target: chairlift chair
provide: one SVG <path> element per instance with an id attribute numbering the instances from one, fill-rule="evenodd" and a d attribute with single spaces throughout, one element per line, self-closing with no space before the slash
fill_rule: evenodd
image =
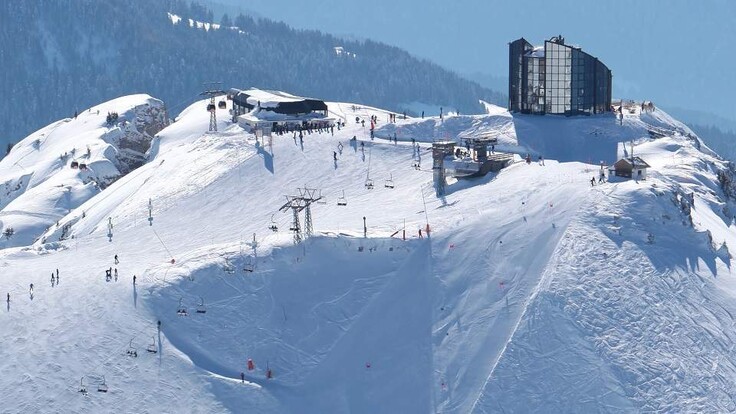
<path id="1" fill-rule="evenodd" d="M 226 102 L 225 100 L 221 100 L 220 102 L 219 100 L 218 107 L 221 109 L 226 109 Z"/>
<path id="2" fill-rule="evenodd" d="M 79 165 L 78 161 L 72 161 L 70 165 L 71 168 L 73 169 L 77 169 Z"/>
<path id="3" fill-rule="evenodd" d="M 271 224 L 269 225 L 269 229 L 274 232 L 276 232 L 278 231 L 278 227 L 274 219 L 274 214 L 272 214 L 271 219 Z"/>
<path id="4" fill-rule="evenodd" d="M 392 174 L 391 174 L 389 179 L 386 180 L 384 186 L 385 188 L 394 189 L 395 187 L 395 185 L 392 178 Z"/>
<path id="5" fill-rule="evenodd" d="M 105 381 L 105 377 L 103 375 L 102 377 L 102 381 L 98 386 L 97 390 L 98 392 L 107 393 L 108 391 L 108 387 Z"/>
<path id="6" fill-rule="evenodd" d="M 340 197 L 338 197 L 337 204 L 339 206 L 347 206 L 347 199 L 346 201 L 344 190 L 342 190 L 342 196 Z"/>
<path id="7" fill-rule="evenodd" d="M 372 179 L 368 178 L 367 178 L 365 182 L 365 188 L 370 190 L 374 188 L 374 184 Z"/>
<path id="8" fill-rule="evenodd" d="M 206 306 L 205 308 L 203 297 L 200 297 L 200 303 L 197 305 L 196 312 L 197 313 L 203 314 L 206 313 Z"/>
<path id="9" fill-rule="evenodd" d="M 129 346 L 127 351 L 126 352 L 127 355 L 131 357 L 137 357 L 137 351 L 135 347 L 133 347 L 132 342 L 132 338 L 129 343 Z"/>
<path id="10" fill-rule="evenodd" d="M 187 308 L 182 304 L 183 298 L 180 298 L 179 303 L 179 305 L 177 309 L 177 314 L 180 316 L 188 316 Z"/>
<path id="11" fill-rule="evenodd" d="M 156 343 L 155 336 L 152 336 L 152 338 L 153 342 L 147 348 L 147 352 L 155 354 L 156 352 L 157 354 L 157 348 Z"/>
<path id="12" fill-rule="evenodd" d="M 223 269 L 226 273 L 231 274 L 235 273 L 235 268 L 229 260 L 228 258 L 225 258 L 225 264 L 223 267 Z"/>
<path id="13" fill-rule="evenodd" d="M 249 256 L 247 261 L 244 266 L 244 271 L 247 272 L 253 272 L 255 267 L 254 261 L 253 260 L 251 256 Z"/>
<path id="14" fill-rule="evenodd" d="M 207 107 L 207 111 L 209 112 L 213 112 L 217 109 L 216 108 L 214 104 L 208 104 Z"/>

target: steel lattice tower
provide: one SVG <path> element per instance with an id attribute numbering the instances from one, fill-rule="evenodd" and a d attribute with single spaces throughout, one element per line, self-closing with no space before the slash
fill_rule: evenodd
<path id="1" fill-rule="evenodd" d="M 217 132 L 217 124 L 216 113 L 217 107 L 214 99 L 218 96 L 225 94 L 225 92 L 220 87 L 222 82 L 209 82 L 204 84 L 205 90 L 199 94 L 201 96 L 205 96 L 210 98 L 210 102 L 208 105 L 207 109 L 210 113 L 209 132 Z"/>

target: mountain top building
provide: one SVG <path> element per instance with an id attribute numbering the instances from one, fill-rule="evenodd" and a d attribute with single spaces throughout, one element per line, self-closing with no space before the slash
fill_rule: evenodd
<path id="1" fill-rule="evenodd" d="M 608 67 L 596 58 L 584 52 L 578 47 L 565 44 L 564 38 L 560 35 L 545 41 L 544 46 L 534 46 L 523 38 L 514 41 L 509 44 L 509 111 L 536 114 L 558 114 L 569 115 L 602 113 L 611 111 L 612 74 Z"/>

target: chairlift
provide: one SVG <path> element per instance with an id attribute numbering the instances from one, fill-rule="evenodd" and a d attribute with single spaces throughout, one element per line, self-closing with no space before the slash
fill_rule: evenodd
<path id="1" fill-rule="evenodd" d="M 210 112 L 214 112 L 216 110 L 216 106 L 213 104 L 211 103 L 207 105 L 207 111 Z"/>
<path id="2" fill-rule="evenodd" d="M 235 268 L 229 260 L 228 258 L 225 258 L 225 264 L 223 267 L 223 269 L 226 273 L 231 274 L 235 273 Z"/>
<path id="3" fill-rule="evenodd" d="M 368 169 L 367 170 L 366 175 L 365 188 L 370 190 L 374 188 L 374 183 L 372 179 L 370 179 L 370 169 L 372 157 L 372 147 L 369 151 Z"/>
<path id="4" fill-rule="evenodd" d="M 187 308 L 182 304 L 183 298 L 180 298 L 179 303 L 179 305 L 177 309 L 177 314 L 180 316 L 188 316 Z"/>
<path id="5" fill-rule="evenodd" d="M 218 107 L 221 109 L 226 109 L 226 101 L 224 100 L 220 100 L 218 103 Z"/>
<path id="6" fill-rule="evenodd" d="M 80 383 L 79 392 L 83 394 L 84 395 L 86 395 L 88 391 L 86 386 L 84 383 L 84 377 L 83 375 L 80 379 Z"/>
<path id="7" fill-rule="evenodd" d="M 255 267 L 255 264 L 253 258 L 250 256 L 248 256 L 248 259 L 244 266 L 244 271 L 249 272 L 253 272 Z"/>
<path id="8" fill-rule="evenodd" d="M 203 314 L 206 313 L 206 306 L 205 308 L 203 297 L 200 296 L 200 303 L 197 305 L 196 312 L 197 313 Z"/>
<path id="9" fill-rule="evenodd" d="M 155 336 L 152 336 L 152 344 L 150 344 L 147 348 L 147 352 L 155 354 L 156 352 L 157 354 L 157 348 L 156 343 Z"/>
<path id="10" fill-rule="evenodd" d="M 129 346 L 126 352 L 127 355 L 131 357 L 138 357 L 137 350 L 132 344 L 132 338 L 129 343 Z"/>
<path id="11" fill-rule="evenodd" d="M 347 199 L 346 201 L 344 190 L 342 190 L 342 196 L 340 197 L 338 197 L 337 204 L 339 206 L 347 206 Z"/>
<path id="12" fill-rule="evenodd" d="M 392 174 L 391 174 L 389 179 L 386 180 L 384 186 L 386 188 L 393 189 L 396 187 L 392 178 Z"/>
<path id="13" fill-rule="evenodd" d="M 99 392 L 106 393 L 108 392 L 108 387 L 105 381 L 105 378 L 103 374 L 102 378 L 102 382 L 98 385 L 97 391 Z"/>
<path id="14" fill-rule="evenodd" d="M 278 231 L 278 227 L 274 219 L 274 215 L 276 214 L 272 214 L 271 219 L 271 224 L 269 225 L 269 229 L 274 232 L 276 232 Z"/>

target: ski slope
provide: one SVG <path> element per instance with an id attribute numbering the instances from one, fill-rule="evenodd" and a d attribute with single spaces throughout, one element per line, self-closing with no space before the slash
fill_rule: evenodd
<path id="1" fill-rule="evenodd" d="M 209 118 L 205 101 L 194 103 L 152 139 L 145 164 L 68 208 L 35 237 L 0 251 L 0 292 L 12 295 L 1 316 L 0 387 L 14 394 L 2 407 L 9 412 L 398 412 L 723 411 L 736 409 L 729 379 L 734 375 L 733 338 L 734 291 L 727 247 L 735 245 L 731 202 L 724 199 L 715 174 L 726 165 L 683 125 L 660 112 L 628 115 L 619 123 L 612 115 L 577 118 L 516 116 L 494 107 L 488 114 L 402 120 L 386 125 L 388 111 L 346 103 L 329 103 L 331 115 L 346 120 L 347 126 L 331 133 L 273 136 L 272 146 L 228 122 L 227 110 L 217 109 L 219 133 L 206 133 Z M 518 162 L 488 177 L 449 183 L 446 196 L 436 197 L 432 185 L 431 140 L 490 133 L 500 137 L 499 150 L 545 155 L 545 164 Z M 610 163 L 630 140 L 638 142 L 634 152 L 652 165 L 647 181 L 618 181 L 591 186 L 601 158 Z M 295 247 L 292 242 L 290 211 L 278 211 L 303 186 L 320 190 L 323 199 L 311 208 L 315 235 Z M 49 204 L 38 205 L 18 197 L 19 210 L 49 215 Z M 354 117 L 367 120 L 373 114 L 379 121 L 374 141 Z M 10 156 L 0 162 L 0 178 L 16 168 Z M 58 145 L 69 146 L 78 136 L 68 132 Z M 651 127 L 671 134 L 650 140 Z M 106 282 L 105 269 L 116 269 L 118 276 Z M 49 273 L 58 269 L 61 281 L 51 284 Z M 45 157 L 57 157 L 56 151 L 40 148 Z M 103 377 L 109 392 L 96 391 Z M 336 205 L 344 191 L 347 206 Z M 89 394 L 79 394 L 80 378 Z"/>

